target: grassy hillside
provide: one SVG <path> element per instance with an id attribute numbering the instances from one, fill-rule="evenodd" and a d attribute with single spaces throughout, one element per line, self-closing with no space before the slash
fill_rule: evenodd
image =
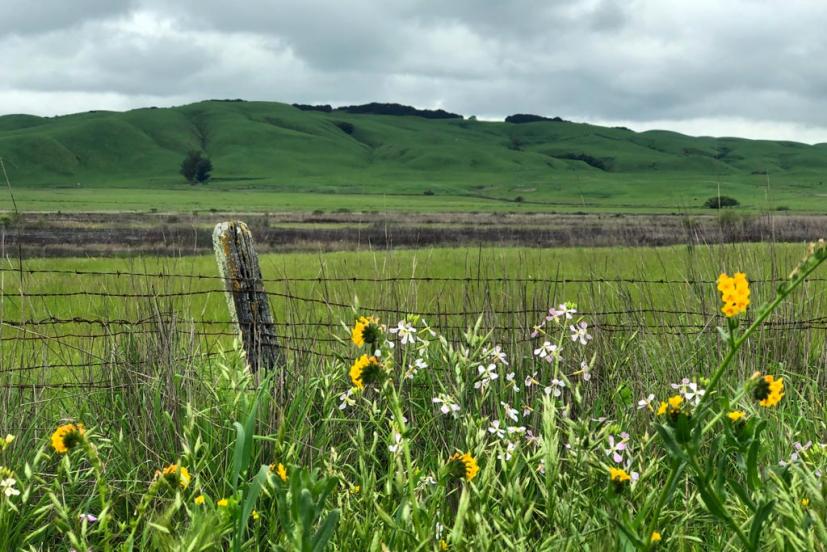
<path id="1" fill-rule="evenodd" d="M 510 123 L 305 111 L 281 103 L 208 101 L 175 108 L 134 110 L 127 112 L 94 112 L 49 118 L 22 115 L 0 116 L 0 150 L 23 210 L 209 209 L 268 210 L 292 209 L 509 210 L 543 211 L 564 210 L 665 211 L 697 209 L 707 197 L 720 193 L 736 197 L 746 209 L 787 208 L 808 212 L 827 209 L 827 146 L 727 138 L 696 138 L 665 131 L 642 132 L 565 122 Z M 178 174 L 179 163 L 189 149 L 203 149 L 215 163 L 214 179 L 204 187 L 191 188 Z M 766 170 L 771 177 L 768 202 Z M 0 208 L 10 208 L 5 197 Z"/>

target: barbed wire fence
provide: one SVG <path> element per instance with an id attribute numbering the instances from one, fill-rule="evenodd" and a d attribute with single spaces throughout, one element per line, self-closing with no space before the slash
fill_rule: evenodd
<path id="1" fill-rule="evenodd" d="M 286 377 L 296 377 L 298 367 L 327 362 L 349 362 L 352 355 L 347 328 L 357 314 L 378 316 L 391 326 L 408 315 L 424 316 L 431 327 L 453 342 L 462 342 L 463 334 L 480 319 L 482 328 L 515 354 L 530 358 L 538 339 L 532 332 L 551 307 L 573 297 L 579 304 L 578 317 L 588 322 L 602 361 L 609 367 L 631 362 L 622 344 L 633 337 L 641 343 L 661 342 L 652 352 L 641 349 L 633 361 L 647 363 L 646 354 L 670 354 L 678 362 L 692 362 L 685 341 L 720 347 L 716 328 L 723 324 L 713 278 L 650 278 L 585 274 L 548 277 L 468 275 L 367 276 L 362 274 L 268 277 L 260 272 L 248 227 L 242 223 L 220 223 L 213 237 L 220 270 L 213 273 L 165 270 L 103 270 L 25 266 L 22 260 L 0 268 L 0 391 L 38 394 L 47 390 L 108 391 L 143 385 L 151 379 L 180 372 L 188 377 L 211 377 L 204 366 L 239 352 L 239 345 L 250 353 L 262 327 L 281 354 Z M 827 323 L 824 301 L 808 301 L 824 291 L 826 278 L 812 278 L 806 285 L 804 302 L 779 310 L 763 327 L 756 342 L 779 358 L 797 347 L 803 364 L 823 342 Z M 233 245 L 219 239 L 219 229 L 250 241 L 235 259 L 254 268 L 223 265 Z M 775 288 L 779 278 L 755 278 L 750 281 L 758 290 Z M 249 291 L 253 295 L 244 299 L 256 312 L 239 316 L 237 299 Z"/>
<path id="2" fill-rule="evenodd" d="M 0 345 L 6 353 L 17 345 L 18 358 L 27 345 L 32 353 L 39 348 L 41 361 L 33 363 L 14 362 L 7 353 L 0 358 L 1 388 L 29 389 L 46 388 L 96 388 L 108 385 L 106 381 L 42 381 L 42 373 L 48 369 L 64 377 L 73 370 L 103 368 L 117 361 L 117 355 L 95 360 L 105 348 L 95 345 L 97 341 L 112 343 L 137 337 L 162 335 L 168 339 L 184 339 L 194 345 L 189 354 L 176 356 L 175 361 L 185 363 L 206 360 L 231 350 L 233 339 L 238 337 L 238 322 L 228 317 L 195 317 L 183 305 L 189 299 L 225 295 L 225 289 L 218 287 L 172 291 L 111 291 L 98 289 L 71 289 L 72 285 L 83 288 L 96 278 L 142 278 L 150 289 L 154 284 L 187 281 L 222 281 L 222 277 L 208 274 L 0 268 L 0 272 L 7 272 L 58 276 L 61 291 L 48 291 L 1 288 L 0 295 L 5 305 L 3 312 L 16 311 L 21 315 L 26 305 L 39 304 L 48 312 L 50 303 L 70 298 L 103 300 L 114 312 L 125 312 L 138 301 L 151 306 L 166 301 L 168 308 L 140 318 L 89 316 L 89 312 L 77 312 L 70 316 L 0 318 Z M 607 284 L 638 287 L 667 286 L 671 289 L 711 285 L 715 281 L 623 278 L 542 278 L 379 277 L 334 277 L 263 279 L 275 313 L 278 344 L 296 360 L 309 356 L 337 361 L 347 355 L 346 334 L 340 321 L 347 323 L 353 318 L 353 305 L 327 296 L 331 284 L 359 283 L 425 287 L 448 283 L 467 286 L 584 285 Z M 484 326 L 502 340 L 514 344 L 536 342 L 531 336 L 532 326 L 542 320 L 550 303 L 540 306 L 534 296 L 516 307 L 504 308 L 492 304 L 462 308 L 444 306 L 420 308 L 403 304 L 359 304 L 358 313 L 379 316 L 391 324 L 409 314 L 425 316 L 436 330 L 456 338 L 481 316 L 492 323 Z M 705 309 L 643 307 L 597 310 L 582 309 L 580 313 L 594 333 L 691 336 L 715 332 L 723 317 L 715 309 L 717 305 L 711 300 Z M 768 320 L 763 329 L 767 334 L 827 331 L 827 315 Z M 40 372 L 40 381 L 11 382 L 13 373 Z M 294 284 L 315 284 L 317 293 L 298 294 L 288 290 Z M 87 356 L 85 361 L 65 362 L 65 357 Z M 758 280 L 751 283 L 773 285 L 773 280 Z M 810 285 L 819 285 L 825 279 L 813 279 Z M 78 354 L 66 355 L 66 347 Z M 55 354 L 42 354 L 51 349 Z"/>

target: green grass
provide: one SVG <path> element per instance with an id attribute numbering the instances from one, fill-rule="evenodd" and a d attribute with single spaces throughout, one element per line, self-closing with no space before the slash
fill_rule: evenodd
<path id="1" fill-rule="evenodd" d="M 747 211 L 784 207 L 801 212 L 819 212 L 827 208 L 827 146 L 724 138 L 695 138 L 665 131 L 636 132 L 576 123 L 536 123 L 516 125 L 503 123 L 300 111 L 284 104 L 268 102 L 209 102 L 164 109 L 141 109 L 123 113 L 96 112 L 49 118 L 25 116 L 0 116 L 0 157 L 4 158 L 21 210 L 137 210 L 184 211 L 212 209 L 247 211 L 377 210 L 424 211 L 597 211 L 664 212 L 700 210 L 704 200 L 719 193 L 737 198 Z M 215 164 L 215 179 L 204 187 L 191 188 L 176 172 L 187 149 L 205 149 Z M 588 155 L 604 164 L 604 170 L 567 156 Z M 351 136 L 338 129 L 334 122 L 347 121 L 357 129 Z M 3 198 L 0 208 L 11 209 L 9 198 Z M 764 171 L 770 174 L 769 195 Z"/>
<path id="2" fill-rule="evenodd" d="M 181 352 L 203 353 L 173 331 L 190 316 L 219 315 L 222 297 L 112 301 L 25 297 L 19 291 L 83 289 L 165 293 L 210 286 L 152 277 L 29 274 L 21 285 L 16 274 L 4 272 L 3 333 L 14 315 L 148 316 L 159 324 L 149 333 L 114 337 L 94 354 L 109 361 L 105 368 L 77 368 L 79 381 L 104 376 L 107 386 L 88 389 L 38 389 L 59 367 L 30 372 L 23 388 L 3 388 L 1 431 L 16 438 L 0 445 L 2 475 L 20 494 L 0 497 L 0 539 L 9 549 L 272 550 L 468 550 L 655 550 L 820 550 L 827 539 L 826 448 L 821 443 L 827 411 L 823 390 L 823 332 L 777 328 L 822 314 L 827 300 L 819 278 L 791 291 L 781 286 L 775 311 L 761 308 L 776 298 L 776 285 L 752 283 L 752 306 L 732 324 L 710 316 L 649 318 L 634 310 L 647 307 L 717 311 L 721 303 L 714 283 L 651 285 L 601 281 L 604 276 L 714 280 L 720 271 L 745 270 L 754 281 L 779 273 L 783 281 L 804 254 L 801 247 L 761 244 L 686 249 L 438 250 L 419 252 L 267 256 L 262 263 L 267 277 L 439 275 L 443 276 L 582 277 L 591 281 L 573 284 L 465 282 L 327 283 L 329 287 L 292 281 L 268 288 L 311 296 L 398 306 L 399 313 L 383 313 L 382 321 L 392 327 L 407 313 L 443 307 L 467 310 L 475 328 L 463 333 L 447 331 L 450 315 L 425 317 L 438 335 L 431 335 L 423 318 L 409 318 L 424 341 L 391 347 L 383 340 L 360 349 L 350 342 L 353 313 L 347 308 L 275 303 L 279 319 L 345 320 L 348 327 L 314 330 L 325 358 L 288 356 L 275 380 L 249 374 L 237 353 L 181 360 Z M 27 268 L 210 273 L 210 258 L 38 261 Z M 355 357 L 382 349 L 383 371 L 341 409 L 342 396 L 353 384 L 349 373 Z M 576 299 L 580 312 L 571 320 L 550 321 L 536 340 L 525 337 L 544 312 L 521 312 L 556 304 Z M 671 385 L 686 377 L 708 391 L 702 403 L 685 402 L 657 417 L 658 402 L 678 393 Z M 67 420 L 84 422 L 89 430 L 65 456 L 52 449 L 49 435 Z M 784 397 L 778 405 L 765 409 L 757 402 L 755 371 L 784 378 Z M 15 363 L 27 360 L 27 347 L 4 341 L 2 383 L 16 381 Z M 655 333 L 652 324 L 694 319 L 708 322 L 710 333 Z M 50 360 L 84 343 L 69 339 L 38 342 L 37 360 Z M 562 360 L 550 363 L 537 359 L 532 350 L 546 340 L 562 345 Z M 595 338 L 583 345 L 570 339 L 568 326 L 583 318 Z M 458 451 L 470 454 L 481 470 L 472 477 L 449 458 Z M 155 473 L 173 462 L 188 469 L 185 485 Z M 619 331 L 608 331 L 598 310 L 621 310 Z M 449 399 L 461 406 L 456 416 L 442 414 L 432 398 Z M 612 483 L 609 466 L 640 475 L 632 482 Z M 480 388 L 480 365 L 492 364 L 499 377 Z M 796 273 L 805 275 L 827 256 L 824 247 Z M 625 443 L 619 464 L 607 453 L 611 439 Z M 787 467 L 795 443 L 815 442 Z M 498 436 L 492 422 L 525 429 Z M 735 409 L 745 412 L 745 423 L 733 423 L 725 415 Z M 416 357 L 427 362 L 412 378 L 405 377 Z M 494 326 L 522 322 L 524 328 L 508 334 Z M 503 346 L 508 366 L 490 352 L 493 345 Z M 635 406 L 650 393 L 656 398 L 650 409 Z M 747 331 L 748 324 L 766 315 L 768 324 Z M 496 313 L 506 308 L 518 310 L 507 319 Z M 269 464 L 286 466 L 284 480 Z M 650 540 L 654 530 L 664 539 L 658 546 Z M 343 342 L 320 341 L 333 333 Z"/>
<path id="3" fill-rule="evenodd" d="M 267 254 L 260 259 L 280 335 L 294 350 L 288 351 L 297 361 L 315 356 L 310 351 L 344 355 L 345 350 L 330 337 L 339 322 L 353 317 L 350 306 L 357 300 L 364 311 L 388 317 L 411 313 L 428 313 L 427 319 L 453 338 L 484 314 L 484 324 L 518 351 L 529 354 L 533 343 L 525 338 L 548 307 L 566 301 L 576 302 L 583 313 L 605 313 L 593 317 L 610 328 L 600 343 L 607 365 L 617 365 L 615 376 L 634 374 L 632 367 L 623 362 L 624 354 L 633 356 L 640 365 L 655 369 L 658 354 L 667 354 L 683 367 L 693 364 L 692 350 L 700 344 L 715 345 L 716 333 L 696 333 L 705 327 L 716 310 L 714 286 L 694 282 L 715 279 L 720 271 L 745 270 L 754 280 L 785 277 L 785 270 L 801 257 L 800 245 L 742 244 L 704 247 L 535 249 L 529 248 L 457 248 L 364 252 Z M 9 321 L 67 320 L 61 324 L 19 327 L 0 325 L 7 365 L 97 364 L 116 353 L 133 338 L 153 340 L 158 324 L 167 325 L 177 355 L 201 354 L 232 345 L 232 330 L 220 279 L 185 277 L 189 275 L 217 276 L 213 256 L 173 258 L 43 259 L 25 261 L 25 269 L 66 271 L 70 274 L 24 274 L 22 284 L 12 262 L 3 267 L 1 320 Z M 781 362 L 794 350 L 790 368 L 805 370 L 816 357 L 825 339 L 819 323 L 798 333 L 771 331 L 755 347 L 768 347 L 770 357 Z M 806 301 L 780 312 L 771 322 L 780 326 L 798 319 L 817 319 L 827 313 L 823 282 L 813 282 Z M 97 379 L 99 372 L 79 374 L 57 370 L 10 372 L 8 379 L 18 384 L 42 381 L 59 382 Z M 753 284 L 755 301 L 764 300 L 774 289 L 773 282 Z M 93 272 L 168 273 L 179 277 L 97 275 Z M 625 334 L 635 335 L 622 355 L 613 344 Z M 467 281 L 409 281 L 411 277 L 471 278 Z M 672 284 L 616 282 L 616 278 L 676 281 Z M 107 325 L 71 322 L 76 317 L 115 321 Z M 113 296 L 37 296 L 87 291 Z M 346 280 L 352 276 L 395 280 L 375 282 Z M 643 391 L 636 381 L 631 382 L 634 393 Z M 138 326 L 117 321 L 143 321 Z M 344 281 L 314 281 L 321 277 Z M 122 294 L 138 294 L 142 297 L 118 297 Z M 507 278 L 503 283 L 485 278 Z"/>

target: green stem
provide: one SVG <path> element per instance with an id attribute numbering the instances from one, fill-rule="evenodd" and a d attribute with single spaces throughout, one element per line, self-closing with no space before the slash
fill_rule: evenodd
<path id="1" fill-rule="evenodd" d="M 135 517 L 132 521 L 130 534 L 127 542 L 131 545 L 134 543 L 134 538 L 138 527 L 143 517 L 151 502 L 157 493 L 159 485 L 164 481 L 162 477 L 158 476 L 151 484 L 147 492 L 143 497 L 136 511 Z"/>
<path id="2" fill-rule="evenodd" d="M 680 462 L 673 462 L 672 468 L 668 479 L 663 491 L 660 496 L 656 504 L 655 509 L 646 534 L 644 537 L 648 540 L 650 536 L 658 527 L 660 513 L 666 502 L 671 494 L 671 490 L 680 471 Z"/>
<path id="3" fill-rule="evenodd" d="M 697 484 L 703 487 L 707 496 L 715 497 L 719 504 L 718 505 L 720 509 L 723 513 L 725 522 L 734 530 L 737 536 L 747 550 L 752 549 L 752 546 L 737 524 L 727 512 L 725 507 L 720 501 L 712 489 L 710 489 L 706 481 L 702 476 L 703 472 L 701 468 L 698 464 L 694 454 L 690 453 L 689 456 L 691 466 L 698 476 L 697 480 Z"/>
<path id="4" fill-rule="evenodd" d="M 419 531 L 420 525 L 420 510 L 415 491 L 413 466 L 407 433 L 407 427 L 405 423 L 400 400 L 395 386 L 390 384 L 391 394 L 391 407 L 399 432 L 403 437 L 402 444 L 402 453 L 405 470 L 405 477 L 409 503 L 411 508 L 412 517 L 414 528 L 414 532 L 418 538 L 422 536 Z"/>

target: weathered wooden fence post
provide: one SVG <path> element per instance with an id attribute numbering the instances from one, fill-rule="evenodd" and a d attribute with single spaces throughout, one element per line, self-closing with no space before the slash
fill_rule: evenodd
<path id="1" fill-rule="evenodd" d="M 248 363 L 253 372 L 263 369 L 273 369 L 282 362 L 281 353 L 277 340 L 274 321 L 268 298 L 263 285 L 259 261 L 254 248 L 252 235 L 247 225 L 240 221 L 217 223 L 213 233 L 213 244 L 220 273 L 223 279 L 230 313 L 237 325 Z"/>

